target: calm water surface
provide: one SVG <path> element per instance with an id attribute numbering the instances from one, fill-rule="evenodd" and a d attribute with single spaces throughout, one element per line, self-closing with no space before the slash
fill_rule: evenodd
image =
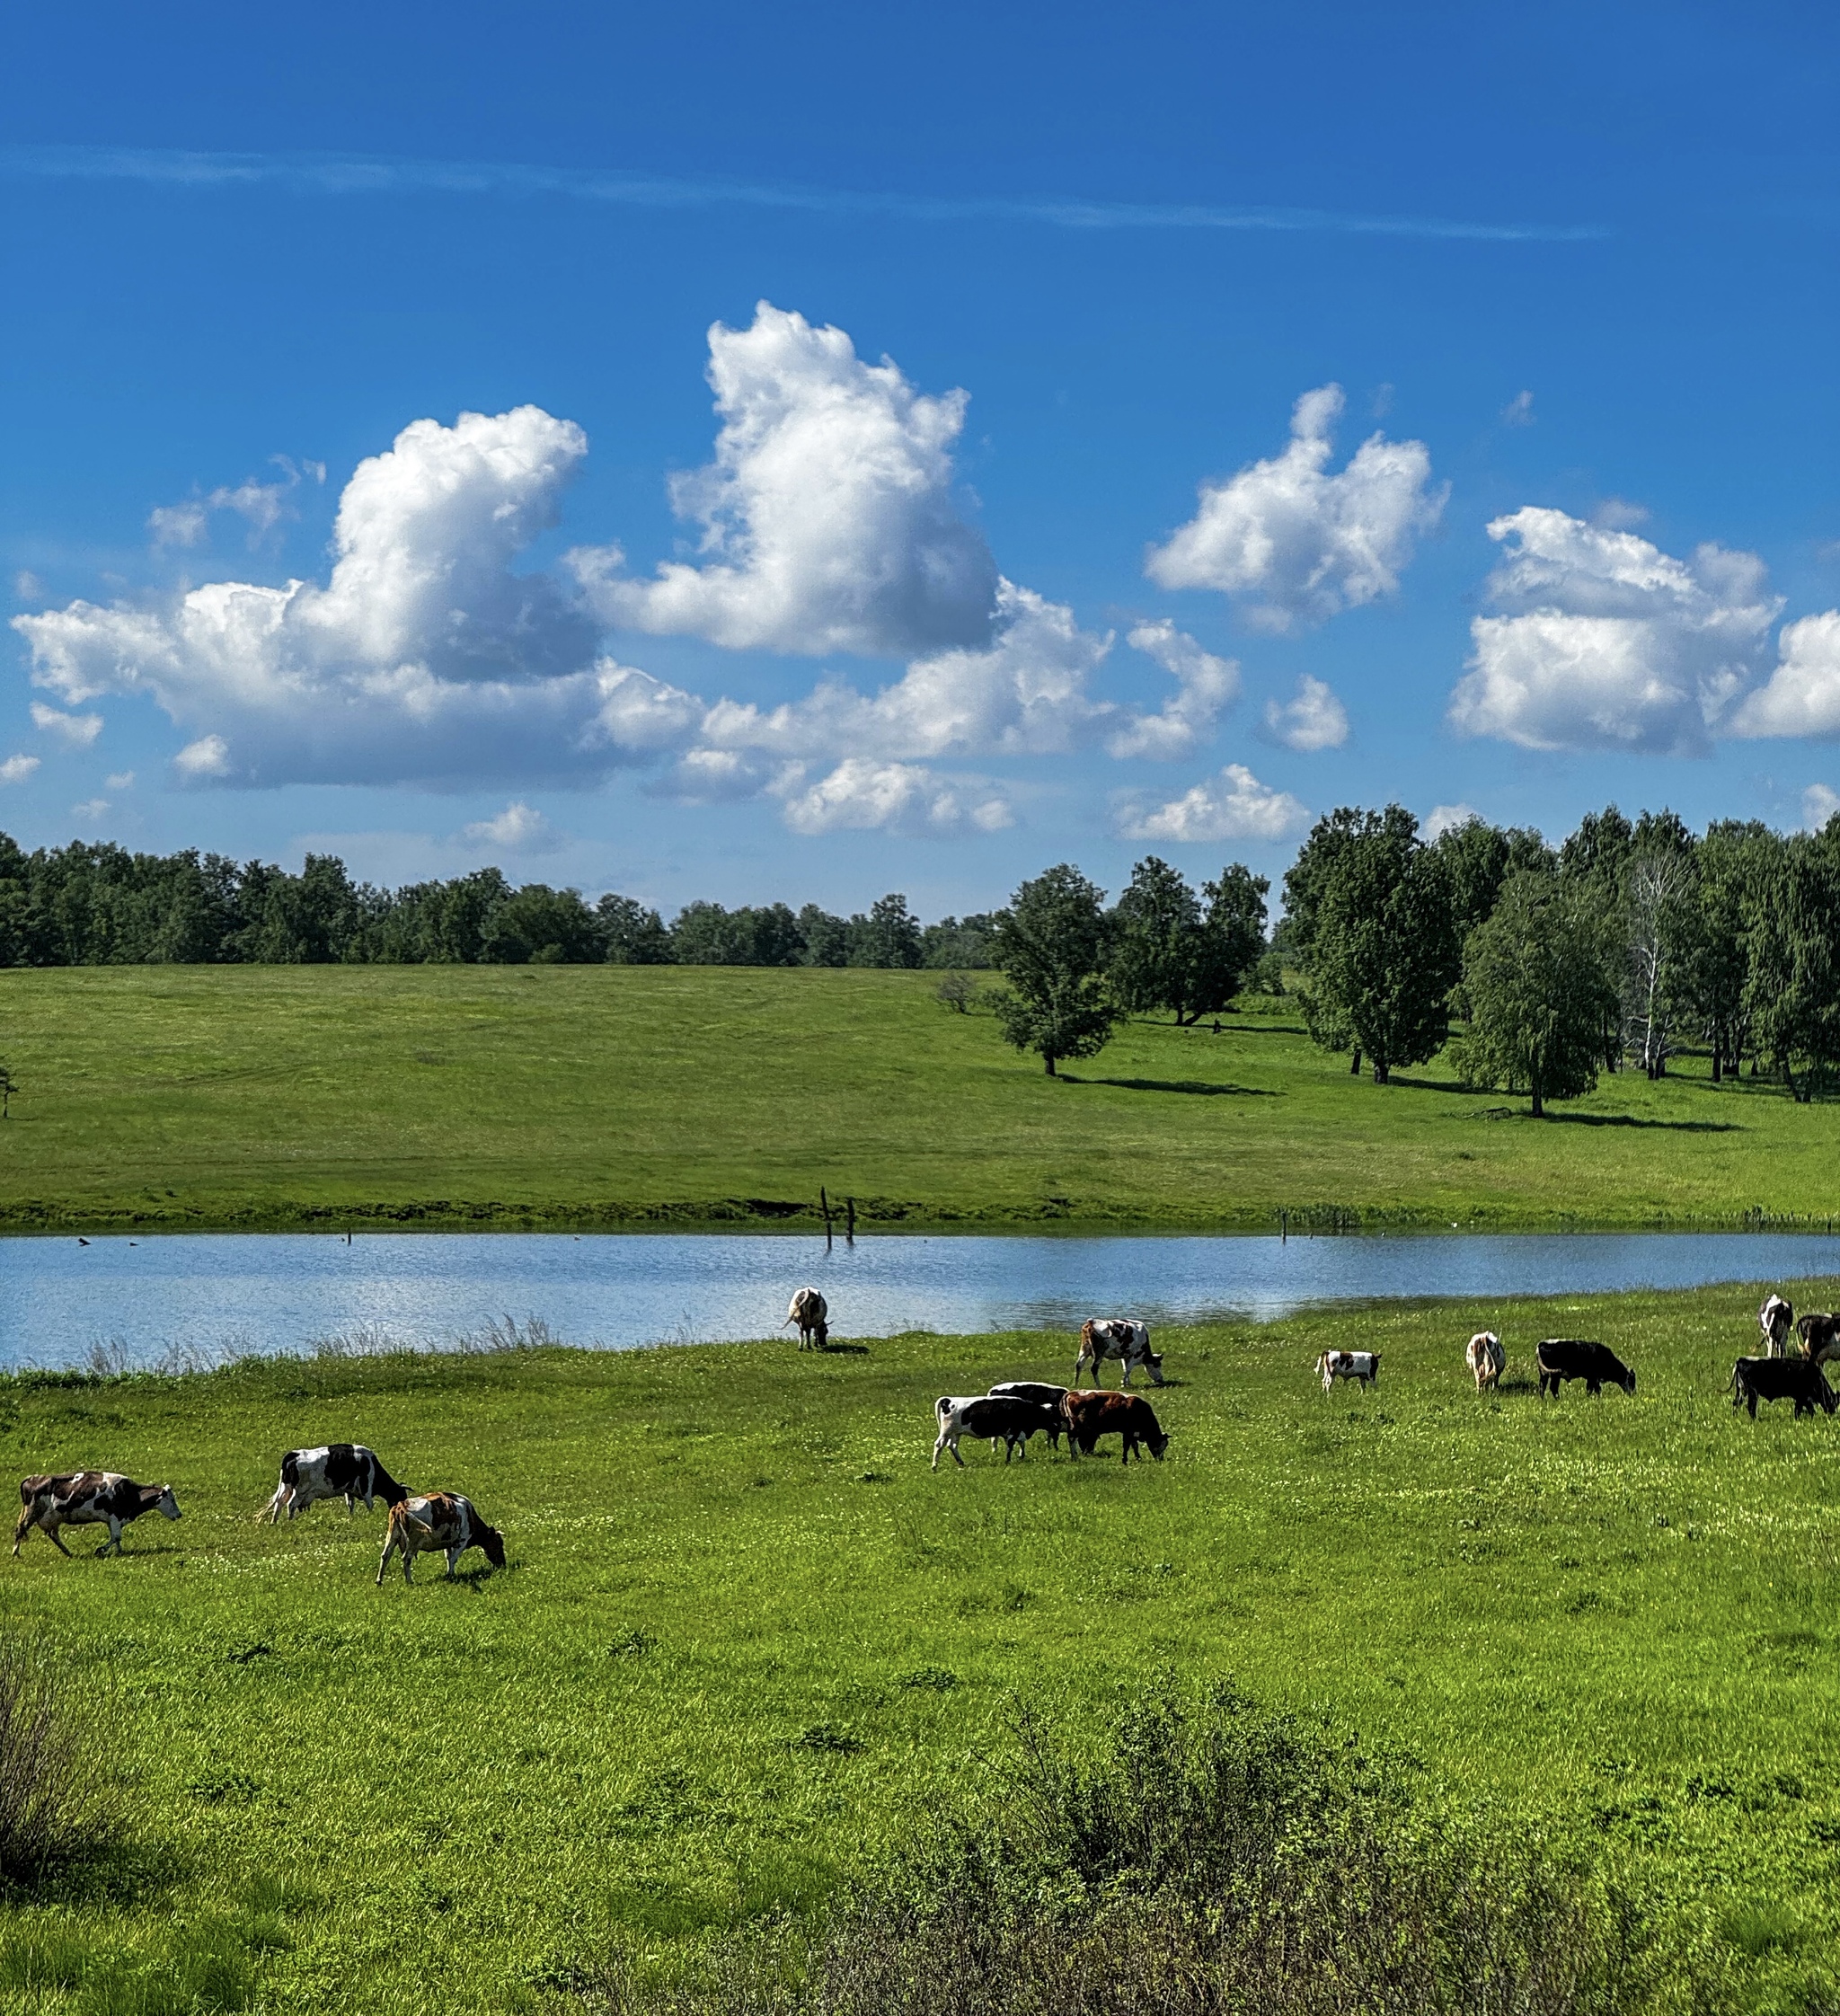
<path id="1" fill-rule="evenodd" d="M 656 1342 L 752 1339 L 774 1333 L 792 1289 L 809 1280 L 829 1298 L 836 1337 L 880 1336 L 919 1327 L 959 1334 L 1012 1328 L 1074 1329 L 1087 1313 L 1136 1314 L 1154 1322 L 1243 1315 L 1272 1316 L 1349 1300 L 1446 1295 L 1473 1303 L 1479 1324 L 1499 1296 L 1840 1276 L 1840 1237 L 1727 1234 L 1302 1237 L 876 1237 L 826 1252 L 821 1238 L 696 1235 L 234 1235 L 0 1239 L 0 1366 L 81 1364 L 99 1344 L 128 1365 L 237 1351 L 293 1352 L 340 1335 L 446 1347 L 500 1319 L 539 1317 L 566 1340 L 622 1349 Z"/>

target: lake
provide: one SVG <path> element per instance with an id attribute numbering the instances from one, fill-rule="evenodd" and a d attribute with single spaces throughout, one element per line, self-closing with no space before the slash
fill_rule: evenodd
<path id="1" fill-rule="evenodd" d="M 624 1349 L 657 1342 L 743 1340 L 774 1335 L 792 1289 L 809 1281 L 831 1302 L 833 1338 L 875 1337 L 918 1328 L 960 1334 L 1015 1328 L 1074 1331 L 1086 1314 L 1131 1314 L 1156 1322 L 1287 1314 L 1311 1306 L 1377 1298 L 1460 1297 L 1457 1328 L 1482 1327 L 1496 1299 L 1526 1294 L 1582 1293 L 1840 1275 L 1840 1236 L 1673 1233 L 1296 1237 L 874 1236 L 826 1251 L 822 1239 L 771 1236 L 500 1234 L 215 1235 L 54 1237 L 0 1239 L 0 1366 L 84 1365 L 95 1352 L 121 1367 L 213 1362 L 228 1354 L 298 1352 L 330 1339 L 446 1348 L 482 1334 L 493 1321 L 538 1319 L 564 1341 Z"/>

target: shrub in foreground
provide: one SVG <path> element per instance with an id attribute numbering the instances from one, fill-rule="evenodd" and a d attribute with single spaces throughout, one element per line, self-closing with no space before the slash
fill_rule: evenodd
<path id="1" fill-rule="evenodd" d="M 0 1884 L 15 1890 L 31 1888 L 58 1870 L 93 1853 L 110 1831 L 112 1817 L 106 1782 L 86 1728 L 76 1720 L 48 1672 L 16 1644 L 0 1641 Z"/>
<path id="2" fill-rule="evenodd" d="M 711 1950 L 693 1981 L 658 1982 L 620 1959 L 571 1981 L 576 1994 L 615 2016 L 923 2016 L 948 2008 L 965 2016 L 1225 2016 L 1255 2010 L 1262 2016 L 1610 2016 L 1644 2003 L 1648 1949 L 1638 1914 L 1605 1883 L 1522 1848 L 1488 1842 L 1422 1809 L 1396 1773 L 1290 1719 L 1262 1713 L 1229 1688 L 1190 1701 L 1169 1688 L 1128 1706 L 1110 1743 L 1057 1743 L 1025 1719 L 1015 1758 L 993 1771 L 978 1815 L 936 1815 L 880 1875 L 845 1892 L 816 1925 L 734 1935 Z"/>

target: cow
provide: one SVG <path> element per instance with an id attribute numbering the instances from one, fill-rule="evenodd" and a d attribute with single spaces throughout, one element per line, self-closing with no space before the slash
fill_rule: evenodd
<path id="1" fill-rule="evenodd" d="M 933 1453 L 932 1468 L 936 1472 L 942 1450 L 949 1450 L 959 1467 L 966 1467 L 957 1444 L 963 1435 L 978 1439 L 1003 1440 L 1006 1465 L 1013 1454 L 1025 1457 L 1028 1437 L 1034 1432 L 1050 1432 L 1056 1424 L 1055 1410 L 1044 1402 L 1005 1396 L 983 1395 L 972 1397 L 942 1396 L 934 1405 L 939 1431 Z"/>
<path id="2" fill-rule="evenodd" d="M 1794 1319 L 1792 1304 L 1774 1291 L 1765 1301 L 1758 1313 L 1758 1322 L 1765 1346 L 1765 1356 L 1772 1358 L 1782 1357 Z"/>
<path id="3" fill-rule="evenodd" d="M 1034 1401 L 1047 1405 L 1054 1410 L 1052 1423 L 1047 1429 L 1051 1446 L 1058 1448 L 1062 1428 L 1059 1404 L 1068 1389 L 1055 1384 L 1043 1382 L 1019 1381 L 997 1384 L 990 1389 L 990 1397 L 1004 1397 Z"/>
<path id="4" fill-rule="evenodd" d="M 408 1495 L 407 1488 L 393 1478 L 372 1450 L 362 1445 L 336 1444 L 285 1452 L 280 1463 L 279 1480 L 272 1498 L 255 1516 L 275 1525 L 285 1509 L 289 1521 L 321 1499 L 344 1498 L 349 1516 L 355 1515 L 357 1499 L 362 1499 L 367 1514 L 380 1497 L 388 1508 L 402 1502 Z"/>
<path id="5" fill-rule="evenodd" d="M 811 1347 L 823 1350 L 827 1341 L 827 1304 L 823 1294 L 808 1285 L 797 1291 L 792 1298 L 787 1317 L 781 1327 L 797 1324 L 800 1336 L 799 1348 L 802 1349 Z"/>
<path id="6" fill-rule="evenodd" d="M 1101 1374 L 1104 1360 L 1116 1357 L 1122 1363 L 1121 1387 L 1128 1390 L 1132 1371 L 1140 1366 L 1147 1370 L 1154 1384 L 1163 1386 L 1162 1355 L 1151 1351 L 1149 1326 L 1136 1319 L 1087 1319 L 1083 1325 L 1074 1375 L 1076 1384 L 1088 1363 L 1092 1367 L 1095 1388 L 1102 1384 Z"/>
<path id="7" fill-rule="evenodd" d="M 1597 1396 L 1606 1383 L 1615 1384 L 1632 1396 L 1636 1390 L 1636 1375 L 1603 1344 L 1595 1341 L 1557 1339 L 1542 1340 L 1535 1350 L 1541 1395 L 1559 1396 L 1563 1381 L 1582 1378 L 1590 1395 Z"/>
<path id="8" fill-rule="evenodd" d="M 1068 1431 L 1071 1454 L 1075 1457 L 1092 1455 L 1099 1437 L 1114 1432 L 1121 1435 L 1121 1463 L 1127 1463 L 1134 1452 L 1142 1463 L 1141 1446 L 1147 1446 L 1157 1462 L 1162 1460 L 1171 1437 L 1162 1429 L 1150 1403 L 1140 1395 L 1097 1391 L 1068 1391 L 1060 1403 L 1061 1417 Z"/>
<path id="9" fill-rule="evenodd" d="M 58 1475 L 40 1474 L 25 1478 L 19 1488 L 22 1507 L 16 1526 L 13 1552 L 17 1558 L 23 1540 L 33 1528 L 42 1531 L 60 1552 L 70 1555 L 58 1535 L 61 1525 L 108 1523 L 111 1537 L 98 1552 L 98 1558 L 112 1551 L 120 1554 L 123 1525 L 155 1509 L 171 1521 L 181 1516 L 171 1485 L 144 1486 L 119 1473 L 89 1471 Z"/>
<path id="10" fill-rule="evenodd" d="M 1321 1355 L 1315 1364 L 1315 1371 L 1321 1379 L 1325 1394 L 1330 1393 L 1336 1378 L 1355 1380 L 1364 1388 L 1377 1382 L 1380 1357 L 1379 1353 L 1331 1350 Z"/>
<path id="11" fill-rule="evenodd" d="M 1739 1357 L 1735 1362 L 1730 1386 L 1733 1408 L 1747 1406 L 1750 1418 L 1755 1420 L 1758 1401 L 1791 1398 L 1795 1417 L 1812 1413 L 1817 1405 L 1831 1416 L 1840 1402 L 1818 1363 L 1804 1357 Z"/>
<path id="12" fill-rule="evenodd" d="M 1810 1313 L 1803 1314 L 1795 1326 L 1802 1342 L 1803 1355 L 1818 1364 L 1840 1357 L 1840 1315 L 1824 1313 Z"/>
<path id="13" fill-rule="evenodd" d="M 1472 1337 L 1466 1348 L 1466 1363 L 1474 1379 L 1478 1395 L 1486 1388 L 1497 1388 L 1505 1368 L 1505 1351 L 1497 1334 L 1485 1331 Z"/>
<path id="14" fill-rule="evenodd" d="M 456 1561 L 469 1548 L 480 1547 L 494 1569 L 504 1569 L 506 1557 L 502 1534 L 481 1518 L 469 1499 L 456 1493 L 437 1492 L 407 1497 L 391 1506 L 385 1539 L 376 1580 L 381 1587 L 393 1552 L 401 1552 L 405 1582 L 412 1583 L 412 1556 L 422 1552 L 442 1552 L 447 1557 L 446 1578 L 454 1579 Z"/>

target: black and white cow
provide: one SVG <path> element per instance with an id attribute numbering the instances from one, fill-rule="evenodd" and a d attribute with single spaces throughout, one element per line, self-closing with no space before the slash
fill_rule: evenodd
<path id="1" fill-rule="evenodd" d="M 1004 1442 L 1005 1464 L 1014 1454 L 1025 1456 L 1028 1438 L 1034 1432 L 1051 1432 L 1057 1424 L 1054 1409 L 1044 1402 L 989 1394 L 969 1398 L 942 1397 L 934 1404 L 939 1430 L 933 1454 L 932 1468 L 936 1471 L 941 1452 L 948 1449 L 960 1467 L 966 1467 L 957 1444 L 962 1436 Z"/>
<path id="2" fill-rule="evenodd" d="M 1128 1390 L 1132 1371 L 1140 1367 L 1147 1370 L 1154 1384 L 1163 1386 L 1162 1357 L 1151 1350 L 1149 1327 L 1136 1319 L 1088 1319 L 1082 1326 L 1080 1348 L 1074 1373 L 1077 1384 L 1085 1366 L 1091 1364 L 1094 1386 L 1101 1385 L 1101 1365 L 1110 1358 L 1122 1362 L 1121 1386 Z"/>
<path id="3" fill-rule="evenodd" d="M 1558 1397 L 1564 1380 L 1582 1378 L 1590 1395 L 1598 1395 L 1605 1384 L 1615 1384 L 1632 1396 L 1636 1390 L 1636 1375 L 1606 1347 L 1597 1340 L 1543 1340 L 1535 1350 L 1541 1395 Z"/>
<path id="4" fill-rule="evenodd" d="M 1840 1357 L 1840 1315 L 1827 1313 L 1808 1313 L 1797 1322 L 1795 1328 L 1801 1340 L 1804 1355 L 1818 1364 Z"/>
<path id="5" fill-rule="evenodd" d="M 468 1499 L 457 1494 L 437 1492 L 420 1496 L 407 1496 L 390 1507 L 386 1536 L 376 1579 L 381 1587 L 392 1553 L 401 1552 L 405 1581 L 412 1584 L 412 1557 L 418 1552 L 437 1552 L 446 1553 L 447 1579 L 454 1579 L 456 1562 L 468 1549 L 478 1546 L 496 1569 L 505 1567 L 506 1556 L 502 1534 L 482 1519 Z"/>
<path id="6" fill-rule="evenodd" d="M 123 1525 L 155 1509 L 171 1521 L 181 1516 L 171 1485 L 144 1486 L 119 1473 L 89 1471 L 81 1472 L 28 1476 L 20 1486 L 22 1508 L 17 1523 L 13 1552 L 16 1558 L 23 1540 L 33 1528 L 44 1532 L 59 1552 L 70 1554 L 58 1536 L 61 1525 L 108 1523 L 111 1536 L 97 1553 L 120 1552 Z"/>
<path id="7" fill-rule="evenodd" d="M 1793 1304 L 1778 1294 L 1773 1292 L 1765 1301 L 1758 1313 L 1758 1321 L 1765 1346 L 1765 1356 L 1774 1358 L 1782 1357 L 1794 1322 Z"/>
<path id="8" fill-rule="evenodd" d="M 1045 1382 L 1018 1381 L 997 1384 L 990 1389 L 990 1397 L 1016 1399 L 1045 1405 L 1054 1410 L 1052 1422 L 1046 1429 L 1052 1446 L 1058 1449 L 1062 1422 L 1058 1408 L 1068 1389 L 1055 1384 Z"/>
<path id="9" fill-rule="evenodd" d="M 1812 1413 L 1817 1406 L 1831 1416 L 1840 1403 L 1818 1364 L 1803 1357 L 1740 1357 L 1736 1360 L 1729 1389 L 1733 1408 L 1747 1406 L 1750 1418 L 1755 1420 L 1759 1399 L 1767 1401 L 1791 1397 L 1796 1417 Z"/>
<path id="10" fill-rule="evenodd" d="M 1487 1331 L 1473 1334 L 1466 1348 L 1465 1361 L 1473 1377 L 1478 1394 L 1488 1388 L 1499 1390 L 1499 1384 L 1506 1366 L 1505 1351 L 1497 1334 Z"/>
<path id="11" fill-rule="evenodd" d="M 256 1516 L 277 1524 L 284 1509 L 290 1520 L 322 1499 L 344 1497 L 349 1516 L 361 1498 L 368 1513 L 378 1497 L 393 1507 L 409 1496 L 406 1488 L 392 1477 L 372 1449 L 361 1445 L 337 1444 L 288 1451 L 281 1459 L 279 1481 L 272 1498 Z"/>
<path id="12" fill-rule="evenodd" d="M 823 1349 L 827 1342 L 827 1304 L 823 1295 L 814 1287 L 807 1286 L 795 1292 L 790 1303 L 788 1315 L 781 1328 L 796 1324 L 799 1331 L 800 1348 L 813 1348 Z"/>
<path id="13" fill-rule="evenodd" d="M 1364 1388 L 1377 1382 L 1380 1353 L 1331 1350 L 1321 1355 L 1315 1364 L 1315 1370 L 1321 1379 L 1325 1394 L 1331 1392 L 1337 1378 L 1355 1380 Z"/>

